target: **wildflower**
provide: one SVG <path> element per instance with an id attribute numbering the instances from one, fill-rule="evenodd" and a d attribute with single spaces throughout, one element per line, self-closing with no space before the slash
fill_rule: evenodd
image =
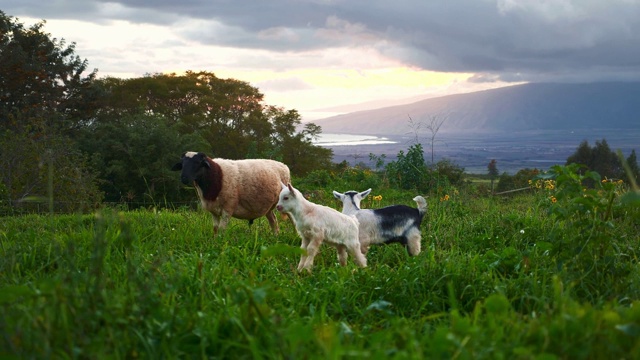
<path id="1" fill-rule="evenodd" d="M 450 198 L 448 194 L 444 195 L 440 200 L 441 202 L 444 201 L 448 201 Z"/>
<path id="2" fill-rule="evenodd" d="M 556 197 L 552 196 L 550 198 L 552 203 L 556 203 L 557 201 Z"/>
<path id="3" fill-rule="evenodd" d="M 553 180 L 546 180 L 544 184 L 545 188 L 545 189 L 549 190 L 553 190 L 555 188 L 555 184 Z"/>
<path id="4" fill-rule="evenodd" d="M 524 228 L 523 230 L 522 228 L 520 231 L 521 234 L 524 234 L 525 232 Z"/>
<path id="5" fill-rule="evenodd" d="M 382 199 L 382 195 L 375 195 L 377 196 L 373 196 L 373 200 L 380 202 Z"/>

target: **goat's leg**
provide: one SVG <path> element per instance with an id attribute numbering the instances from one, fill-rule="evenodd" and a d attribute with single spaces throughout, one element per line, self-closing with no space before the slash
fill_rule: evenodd
<path id="1" fill-rule="evenodd" d="M 354 260 L 358 266 L 362 267 L 366 267 L 367 265 L 367 260 L 366 258 L 361 251 L 360 245 L 357 241 L 353 241 L 355 242 L 352 242 L 347 245 L 347 249 L 351 254 L 354 258 Z"/>
<path id="2" fill-rule="evenodd" d="M 303 268 L 310 272 L 312 267 L 313 267 L 314 257 L 318 254 L 319 250 L 319 248 L 322 242 L 322 238 L 316 237 L 312 239 L 311 239 L 307 247 L 307 257 L 304 263 Z"/>
<path id="3" fill-rule="evenodd" d="M 418 255 L 421 251 L 421 236 L 419 230 L 415 229 L 417 230 L 413 232 L 408 236 L 407 246 L 406 244 L 407 250 L 410 256 L 414 256 Z"/>
<path id="4" fill-rule="evenodd" d="M 303 267 L 304 265 L 308 255 L 308 253 L 307 249 L 309 244 L 309 240 L 302 237 L 302 241 L 301 248 L 303 250 L 303 254 L 301 256 L 297 269 L 299 272 Z"/>
<path id="5" fill-rule="evenodd" d="M 361 235 L 359 238 L 360 248 L 361 253 L 365 255 L 366 255 L 369 249 L 370 243 L 370 239 L 369 237 L 365 235 Z"/>

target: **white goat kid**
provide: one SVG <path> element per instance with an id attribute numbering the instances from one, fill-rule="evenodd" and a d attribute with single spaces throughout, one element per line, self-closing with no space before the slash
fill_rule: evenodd
<path id="1" fill-rule="evenodd" d="M 418 204 L 418 209 L 403 205 L 394 205 L 378 209 L 361 209 L 360 204 L 362 199 L 369 195 L 371 189 L 362 192 L 348 191 L 343 194 L 333 190 L 334 196 L 343 202 L 342 213 L 356 216 L 359 222 L 359 241 L 361 245 L 361 253 L 366 254 L 371 244 L 387 244 L 398 242 L 405 246 L 410 256 L 417 256 L 421 250 L 421 237 L 420 226 L 423 218 L 427 211 L 427 201 L 421 196 L 417 196 L 412 199 Z"/>
<path id="2" fill-rule="evenodd" d="M 358 222 L 355 217 L 343 214 L 336 210 L 326 206 L 315 204 L 305 199 L 301 193 L 290 184 L 286 185 L 282 184 L 282 188 L 276 208 L 279 212 L 286 213 L 291 218 L 302 241 L 301 248 L 306 252 L 301 257 L 298 267 L 298 271 L 305 269 L 310 272 L 313 265 L 314 257 L 318 254 L 320 246 L 325 242 L 337 248 L 340 265 L 345 266 L 347 259 L 347 252 L 351 253 L 356 263 L 361 267 L 366 267 L 366 258 L 361 252 L 358 240 Z"/>

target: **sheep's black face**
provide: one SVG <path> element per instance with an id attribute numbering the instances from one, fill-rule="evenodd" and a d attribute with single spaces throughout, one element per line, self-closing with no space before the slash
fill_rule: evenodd
<path id="1" fill-rule="evenodd" d="M 182 183 L 186 185 L 191 184 L 195 181 L 205 168 L 210 168 L 210 166 L 206 156 L 204 153 L 186 152 L 182 157 L 181 161 L 173 166 L 171 170 L 177 171 L 181 170 L 181 179 Z"/>

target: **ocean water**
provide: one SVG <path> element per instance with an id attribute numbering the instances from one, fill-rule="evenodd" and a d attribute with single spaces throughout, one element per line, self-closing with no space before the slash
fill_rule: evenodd
<path id="1" fill-rule="evenodd" d="M 593 147 L 596 141 L 606 139 L 613 152 L 620 149 L 626 158 L 633 149 L 640 152 L 640 130 L 591 129 L 580 131 L 543 131 L 514 134 L 493 134 L 489 136 L 443 133 L 438 135 L 432 147 L 428 136 L 392 136 L 386 137 L 371 135 L 324 134 L 315 144 L 332 149 L 334 163 L 345 161 L 351 164 L 363 163 L 368 166 L 375 166 L 374 160 L 368 159 L 369 153 L 378 156 L 385 155 L 385 162 L 396 161 L 399 151 L 406 152 L 412 144 L 419 143 L 423 146 L 425 162 L 430 165 L 433 157 L 434 163 L 442 159 L 447 159 L 464 168 L 467 173 L 483 174 L 487 172 L 487 164 L 495 158 L 500 173 L 514 174 L 521 169 L 528 168 L 547 170 L 554 165 L 562 165 L 566 163 L 566 159 L 576 151 L 580 143 L 585 140 Z"/>
<path id="2" fill-rule="evenodd" d="M 342 134 L 323 134 L 314 142 L 315 145 L 328 147 L 343 146 L 375 145 L 380 144 L 393 144 L 398 142 L 384 137 L 380 137 L 373 135 L 364 135 Z"/>

